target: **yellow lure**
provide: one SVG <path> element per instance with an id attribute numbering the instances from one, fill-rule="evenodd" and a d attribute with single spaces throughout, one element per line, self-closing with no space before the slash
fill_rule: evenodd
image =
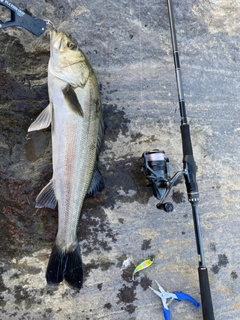
<path id="1" fill-rule="evenodd" d="M 145 260 L 138 265 L 137 266 L 134 270 L 133 272 L 132 279 L 133 281 L 134 279 L 134 275 L 138 272 L 150 266 L 151 266 L 154 261 L 154 260 L 153 256 L 152 258 L 149 258 Z"/>

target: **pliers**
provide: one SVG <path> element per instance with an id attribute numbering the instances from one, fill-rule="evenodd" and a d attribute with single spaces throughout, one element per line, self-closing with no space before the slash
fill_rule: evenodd
<path id="1" fill-rule="evenodd" d="M 155 280 L 156 283 L 159 289 L 159 292 L 158 290 L 154 290 L 153 288 L 149 286 L 149 287 L 162 301 L 163 306 L 162 308 L 165 320 L 170 320 L 170 311 L 168 307 L 173 300 L 178 300 L 180 301 L 185 299 L 190 301 L 197 307 L 201 306 L 199 305 L 201 304 L 194 299 L 194 298 L 187 294 L 182 292 L 172 292 L 174 293 L 167 292 L 163 289 L 159 283 Z"/>
<path id="2" fill-rule="evenodd" d="M 0 29 L 16 26 L 25 28 L 26 29 L 33 34 L 37 36 L 41 35 L 45 32 L 47 23 L 49 22 L 47 20 L 43 20 L 39 18 L 30 16 L 25 12 L 23 11 L 7 0 L 0 0 L 0 4 L 10 10 L 11 14 L 11 20 L 5 22 L 5 23 L 1 21 L 1 17 L 0 20 Z"/>

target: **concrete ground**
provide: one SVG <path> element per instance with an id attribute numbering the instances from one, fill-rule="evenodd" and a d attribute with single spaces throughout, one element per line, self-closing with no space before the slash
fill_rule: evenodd
<path id="1" fill-rule="evenodd" d="M 76 292 L 63 283 L 56 288 L 48 287 L 45 281 L 45 271 L 57 229 L 57 210 L 34 208 L 36 196 L 51 177 L 51 155 L 50 130 L 33 133 L 27 137 L 27 129 L 32 121 L 48 103 L 47 82 L 47 64 L 49 56 L 49 36 L 47 32 L 39 39 L 22 29 L 10 28 L 0 32 L 0 84 L 0 128 L 1 132 L 0 145 L 1 152 L 0 221 L 1 228 L 0 243 L 0 319 L 39 319 L 124 320 L 163 319 L 160 300 L 148 287 L 158 280 L 167 291 L 183 291 L 201 301 L 197 269 L 198 264 L 191 208 L 186 196 L 185 184 L 180 179 L 167 199 L 174 203 L 174 212 L 167 213 L 156 208 L 157 200 L 146 185 L 140 158 L 143 152 L 157 148 L 165 150 L 170 162 L 172 175 L 183 167 L 178 102 L 166 1 L 115 0 L 78 1 L 46 0 L 39 6 L 33 1 L 14 1 L 14 4 L 38 17 L 50 19 L 57 27 L 72 35 L 86 54 L 96 74 L 100 86 L 106 130 L 105 139 L 99 162 L 106 186 L 103 192 L 95 197 L 86 199 L 79 227 L 79 237 L 85 268 L 85 282 L 80 292 Z M 240 312 L 240 224 L 239 205 L 240 185 L 239 162 L 240 127 L 239 112 L 240 89 L 239 59 L 240 3 L 236 0 L 213 0 L 209 1 L 173 0 L 174 11 L 187 111 L 197 169 L 197 177 L 200 194 L 199 212 L 206 263 L 208 269 L 216 320 L 238 319 Z M 172 319 L 202 319 L 202 310 L 186 301 L 176 302 L 170 305 Z M 130 280 L 132 272 L 137 264 L 152 255 L 156 258 L 154 264 L 137 275 L 134 282 Z"/>

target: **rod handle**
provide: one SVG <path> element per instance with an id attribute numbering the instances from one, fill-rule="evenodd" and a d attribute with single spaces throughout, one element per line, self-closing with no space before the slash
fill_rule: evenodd
<path id="1" fill-rule="evenodd" d="M 187 186 L 188 200 L 192 203 L 193 203 L 199 200 L 198 188 L 196 180 L 196 167 L 194 159 L 190 134 L 190 128 L 188 124 L 183 124 L 180 126 L 182 138 L 183 160 L 184 170 L 186 171 L 185 178 L 186 188 Z"/>
<path id="2" fill-rule="evenodd" d="M 202 306 L 203 318 L 205 320 L 214 320 L 214 314 L 212 302 L 210 287 L 208 275 L 208 271 L 206 267 L 199 267 L 198 270 L 199 275 L 199 279 L 201 295 Z"/>
<path id="3" fill-rule="evenodd" d="M 182 140 L 183 155 L 186 156 L 194 155 L 193 154 L 192 145 L 191 141 L 190 132 L 190 128 L 188 124 L 182 124 L 180 127 L 181 130 Z"/>

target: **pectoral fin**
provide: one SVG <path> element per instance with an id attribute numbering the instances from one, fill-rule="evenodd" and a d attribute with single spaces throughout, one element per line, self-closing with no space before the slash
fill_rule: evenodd
<path id="1" fill-rule="evenodd" d="M 62 91 L 68 105 L 74 112 L 83 117 L 83 111 L 79 101 L 75 92 L 73 88 L 69 85 L 67 85 Z"/>
<path id="2" fill-rule="evenodd" d="M 50 103 L 40 114 L 37 118 L 30 126 L 28 129 L 28 132 L 33 131 L 44 129 L 48 127 L 51 123 L 52 117 L 52 103 Z"/>
<path id="3" fill-rule="evenodd" d="M 36 208 L 40 208 L 47 207 L 53 209 L 56 207 L 57 203 L 57 199 L 56 199 L 53 187 L 53 181 L 51 180 L 41 191 L 37 197 L 35 206 Z"/>

